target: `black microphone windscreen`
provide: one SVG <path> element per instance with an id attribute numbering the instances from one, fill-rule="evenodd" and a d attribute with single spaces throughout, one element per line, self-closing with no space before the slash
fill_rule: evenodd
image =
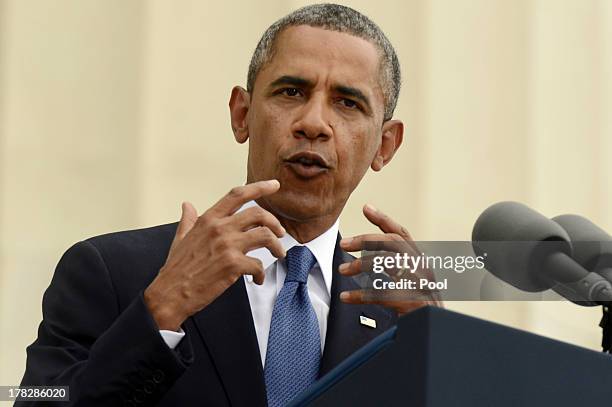
<path id="1" fill-rule="evenodd" d="M 605 270 L 612 268 L 612 237 L 605 231 L 593 223 L 588 219 L 578 215 L 567 214 L 558 216 L 552 219 L 555 222 L 561 226 L 568 234 L 572 242 L 573 250 L 573 258 L 580 264 L 589 271 L 601 273 L 605 272 L 609 275 L 611 270 Z M 612 281 L 612 276 L 604 276 L 609 278 Z"/>
<path id="2" fill-rule="evenodd" d="M 485 256 L 485 268 L 499 278 L 524 291 L 535 292 L 546 290 L 555 285 L 555 281 L 541 270 L 545 260 L 551 255 L 559 252 L 571 255 L 571 248 L 568 235 L 562 227 L 534 210 L 521 203 L 508 201 L 494 204 L 485 210 L 479 217 L 475 223 L 472 234 L 473 247 L 477 255 Z"/>
<path id="3" fill-rule="evenodd" d="M 516 202 L 507 201 L 497 203 L 489 207 L 479 216 L 473 228 L 472 237 L 472 241 L 546 241 L 555 240 L 570 241 L 569 235 L 563 228 L 543 215 L 523 204 Z"/>

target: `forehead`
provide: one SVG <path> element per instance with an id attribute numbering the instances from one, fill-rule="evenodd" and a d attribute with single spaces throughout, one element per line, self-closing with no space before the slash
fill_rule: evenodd
<path id="1" fill-rule="evenodd" d="M 276 39 L 272 60 L 267 63 L 259 73 L 258 78 L 271 80 L 280 75 L 291 75 L 302 76 L 315 82 L 324 81 L 331 82 L 335 81 L 349 86 L 360 86 L 363 91 L 371 92 L 373 98 L 379 92 L 382 102 L 382 92 L 379 82 L 379 69 L 380 55 L 375 45 L 366 40 L 350 34 L 338 32 L 316 27 L 302 25 L 289 27 L 282 31 Z"/>

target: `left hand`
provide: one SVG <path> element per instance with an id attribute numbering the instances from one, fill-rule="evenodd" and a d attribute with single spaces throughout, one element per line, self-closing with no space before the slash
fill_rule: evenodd
<path id="1" fill-rule="evenodd" d="M 340 243 L 341 248 L 350 252 L 364 250 L 364 242 L 388 242 L 388 246 L 395 247 L 403 247 L 403 250 L 418 253 L 418 248 L 408 231 L 384 213 L 367 204 L 363 209 L 364 215 L 370 222 L 379 227 L 383 233 L 371 234 L 364 234 L 342 239 Z M 343 302 L 353 304 L 378 304 L 395 310 L 400 316 L 426 305 L 444 306 L 442 302 L 435 293 L 431 293 L 428 300 L 411 300 L 404 295 L 394 295 L 386 290 L 361 289 L 359 290 L 347 291 L 340 293 L 340 298 Z M 339 272 L 346 276 L 352 276 L 362 272 L 362 259 L 356 259 L 351 262 L 340 265 Z M 429 274 L 428 278 L 432 277 L 428 270 L 419 270 L 425 274 Z"/>

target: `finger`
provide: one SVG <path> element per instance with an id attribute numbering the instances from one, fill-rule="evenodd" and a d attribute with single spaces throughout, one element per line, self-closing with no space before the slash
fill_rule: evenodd
<path id="1" fill-rule="evenodd" d="M 219 217 L 228 216 L 232 214 L 247 202 L 269 195 L 277 191 L 280 187 L 280 183 L 276 179 L 272 180 L 261 181 L 245 185 L 232 188 L 229 192 L 206 212 L 214 217 Z"/>
<path id="2" fill-rule="evenodd" d="M 345 291 L 340 293 L 340 300 L 345 303 L 350 304 L 375 304 L 380 301 L 373 298 L 368 292 L 372 290 L 364 289 L 358 289 L 360 290 Z"/>
<path id="3" fill-rule="evenodd" d="M 181 218 L 175 235 L 175 239 L 182 240 L 186 235 L 194 226 L 198 218 L 197 211 L 193 205 L 189 202 L 183 202 L 181 206 L 182 212 Z"/>
<path id="4" fill-rule="evenodd" d="M 377 226 L 385 233 L 393 233 L 402 237 L 405 241 L 410 242 L 414 249 L 418 251 L 416 244 L 413 244 L 414 240 L 408 230 L 388 216 L 370 204 L 366 204 L 363 209 L 363 213 L 369 221 Z"/>
<path id="5" fill-rule="evenodd" d="M 359 274 L 362 270 L 361 265 L 362 265 L 362 261 L 361 259 L 357 259 L 350 262 L 341 264 L 338 269 L 338 270 L 342 275 L 347 276 L 354 276 Z"/>
<path id="6" fill-rule="evenodd" d="M 261 260 L 249 256 L 245 256 L 246 260 L 245 261 L 245 265 L 243 273 L 245 274 L 249 274 L 253 276 L 253 282 L 259 285 L 263 284 L 265 278 L 265 274 Z"/>
<path id="7" fill-rule="evenodd" d="M 363 272 L 373 272 L 373 268 L 374 256 L 362 256 L 362 257 L 346 263 L 341 264 L 338 269 L 341 274 L 345 276 L 354 276 L 359 274 Z"/>
<path id="8" fill-rule="evenodd" d="M 406 266 L 403 263 L 398 266 L 394 264 L 392 267 L 386 267 L 383 263 L 379 262 L 376 264 L 375 260 L 380 257 L 389 256 L 394 257 L 395 254 L 390 254 L 382 252 L 376 252 L 375 255 L 362 256 L 362 257 L 346 263 L 341 264 L 338 269 L 341 274 L 345 276 L 354 276 L 363 273 L 374 273 L 372 274 L 384 273 L 388 276 L 394 278 L 405 278 L 416 279 L 421 276 L 416 272 L 411 271 L 412 269 L 410 265 Z"/>
<path id="9" fill-rule="evenodd" d="M 181 206 L 181 218 L 177 227 L 174 238 L 172 242 L 170 250 L 172 251 L 175 246 L 185 237 L 194 226 L 198 218 L 197 211 L 193 205 L 189 202 L 183 202 Z"/>
<path id="10" fill-rule="evenodd" d="M 400 225 L 388 216 L 370 204 L 366 204 L 363 208 L 363 212 L 367 219 L 372 223 L 377 226 L 385 233 L 395 233 L 405 238 L 409 236 L 411 240 L 410 234 L 406 230 L 402 230 L 402 226 Z"/>
<path id="11" fill-rule="evenodd" d="M 341 248 L 347 251 L 355 251 L 364 250 L 365 242 L 372 243 L 368 246 L 367 250 L 382 250 L 395 252 L 412 251 L 412 246 L 403 240 L 403 238 L 396 234 L 382 234 L 378 233 L 376 234 L 365 234 L 344 238 L 340 242 Z"/>
<path id="12" fill-rule="evenodd" d="M 404 290 L 400 290 L 403 292 L 396 292 L 399 290 L 386 290 L 360 289 L 359 290 L 345 291 L 340 294 L 341 301 L 350 304 L 375 304 L 393 308 L 398 308 L 413 302 L 421 302 L 430 300 L 431 296 L 426 293 L 419 292 L 418 290 L 407 292 Z"/>
<path id="13" fill-rule="evenodd" d="M 234 215 L 231 222 L 239 231 L 246 231 L 257 226 L 267 226 L 277 237 L 282 237 L 286 232 L 278 219 L 268 211 L 258 206 L 249 208 Z"/>
<path id="14" fill-rule="evenodd" d="M 238 243 L 243 253 L 259 248 L 265 247 L 277 258 L 283 258 L 286 254 L 285 250 L 277 236 L 268 228 L 264 226 L 251 229 L 248 231 L 240 234 L 240 241 Z"/>

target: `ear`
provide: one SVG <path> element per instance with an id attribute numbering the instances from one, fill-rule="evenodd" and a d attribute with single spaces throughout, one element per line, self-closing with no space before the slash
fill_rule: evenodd
<path id="1" fill-rule="evenodd" d="M 371 164 L 371 168 L 375 171 L 379 171 L 388 163 L 389 163 L 400 146 L 403 140 L 403 134 L 404 128 L 403 123 L 399 120 L 388 120 L 383 124 L 382 131 L 382 138 L 381 143 L 377 151 Z"/>
<path id="2" fill-rule="evenodd" d="M 250 94 L 243 88 L 239 86 L 235 86 L 232 90 L 229 104 L 231 120 L 231 124 L 235 139 L 240 144 L 246 142 L 249 136 L 247 121 L 247 115 L 250 105 Z"/>

